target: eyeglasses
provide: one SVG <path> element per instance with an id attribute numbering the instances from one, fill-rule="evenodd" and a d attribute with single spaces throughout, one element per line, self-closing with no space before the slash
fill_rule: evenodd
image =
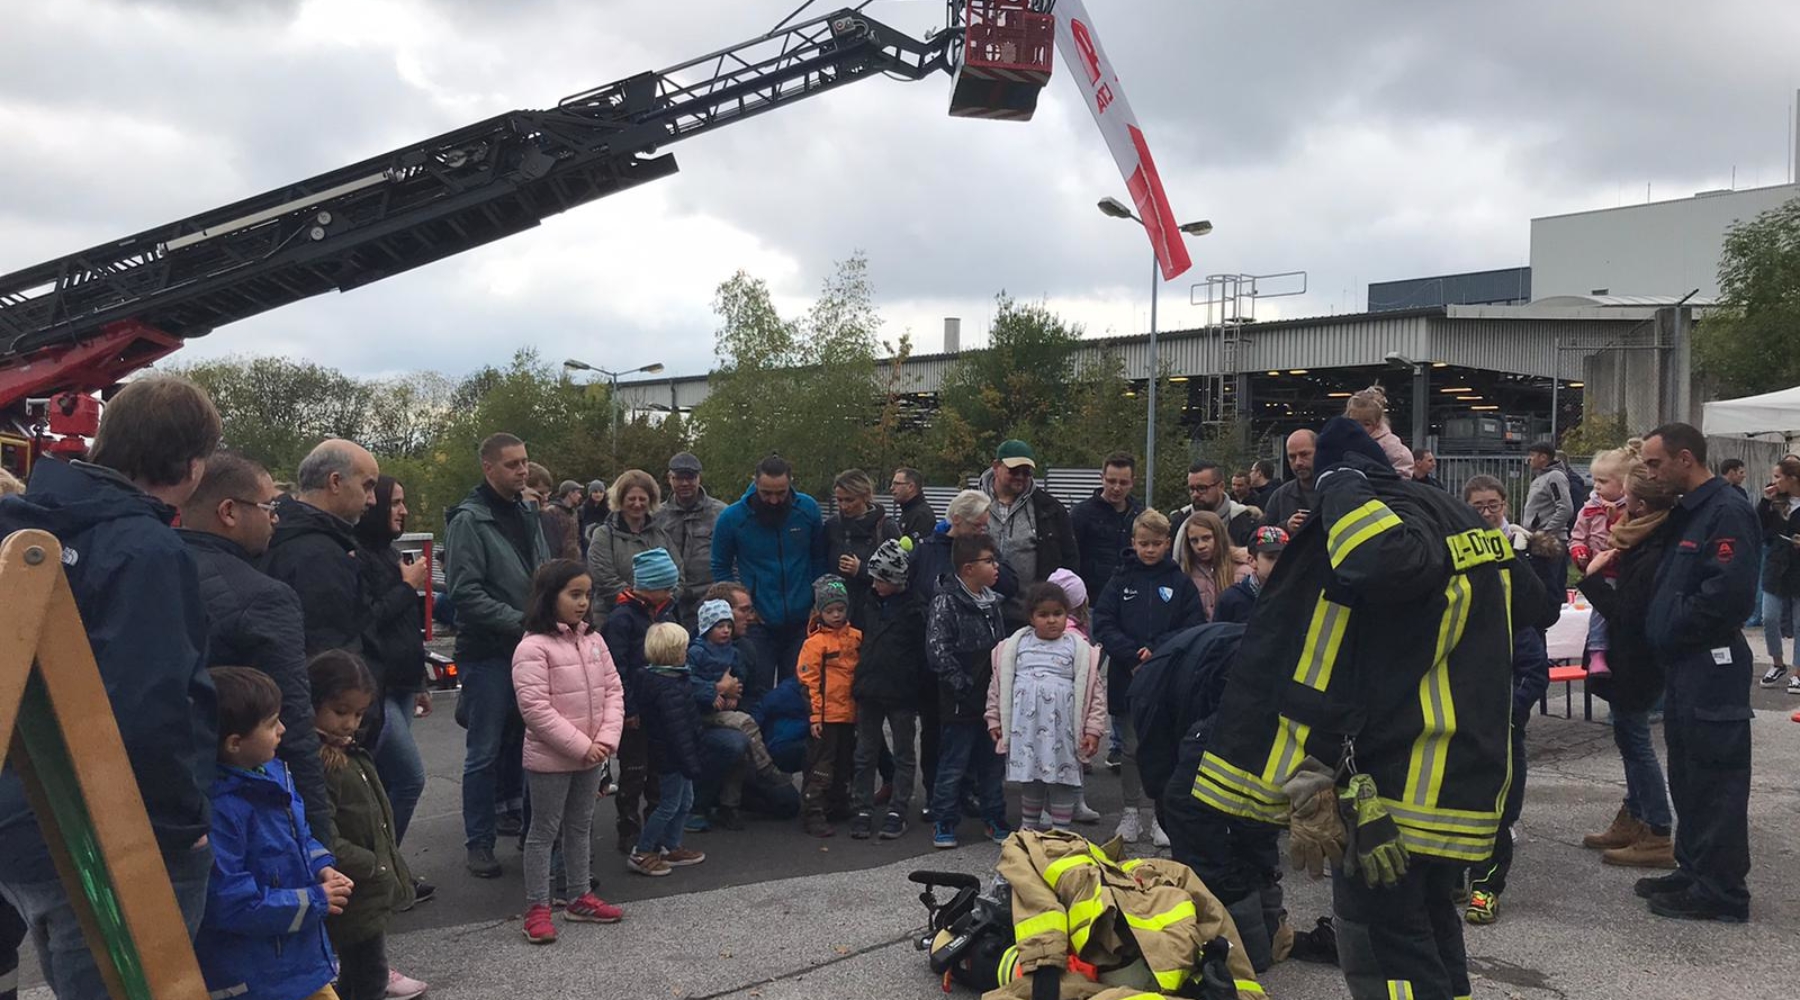
<path id="1" fill-rule="evenodd" d="M 1504 501 L 1492 501 L 1490 502 L 1477 503 L 1472 505 L 1478 513 L 1487 514 L 1497 513 L 1501 511 L 1505 505 Z"/>
<path id="2" fill-rule="evenodd" d="M 229 497 L 227 499 L 235 503 L 255 507 L 261 510 L 266 514 L 273 515 L 276 513 L 276 504 L 273 502 L 261 502 L 241 498 Z"/>
<path id="3" fill-rule="evenodd" d="M 998 565 L 998 560 L 992 556 L 988 556 L 971 560 L 971 564 L 975 564 Z"/>

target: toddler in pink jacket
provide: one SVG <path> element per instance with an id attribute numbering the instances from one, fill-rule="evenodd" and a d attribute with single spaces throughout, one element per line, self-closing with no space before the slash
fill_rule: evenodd
<path id="1" fill-rule="evenodd" d="M 1595 483 L 1592 493 L 1571 524 L 1569 553 L 1576 567 L 1584 573 L 1595 555 L 1610 549 L 1610 531 L 1624 516 L 1626 507 L 1625 484 L 1632 463 L 1637 461 L 1636 438 L 1627 447 L 1598 453 L 1589 467 Z M 1587 667 L 1590 675 L 1599 677 L 1611 674 L 1606 654 L 1609 646 L 1606 621 L 1596 610 L 1590 614 L 1587 647 Z"/>
<path id="2" fill-rule="evenodd" d="M 551 853 L 560 833 L 568 891 L 573 897 L 564 911 L 567 921 L 609 923 L 622 919 L 622 912 L 590 891 L 592 816 L 602 783 L 603 765 L 617 751 L 624 720 L 624 688 L 605 641 L 586 624 L 591 581 L 583 565 L 571 560 L 553 560 L 536 571 L 524 616 L 525 636 L 514 652 L 512 672 L 518 707 L 526 727 L 523 756 L 533 812 L 524 850 L 524 877 L 528 901 L 522 929 L 532 943 L 549 944 L 558 938 L 551 916 Z"/>

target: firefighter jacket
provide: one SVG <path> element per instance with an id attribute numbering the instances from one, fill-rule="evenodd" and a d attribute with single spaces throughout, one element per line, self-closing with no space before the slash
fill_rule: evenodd
<path id="1" fill-rule="evenodd" d="M 1072 832 L 1024 832 L 1014 834 L 1003 846 L 997 871 L 1010 885 L 1016 956 L 1009 954 L 999 978 L 1005 985 L 985 997 L 1029 999 L 1032 973 L 1044 964 L 1064 968 L 1071 954 L 1103 971 L 1128 966 L 1141 956 L 1162 993 L 1174 994 L 1194 975 L 1204 945 L 1222 935 L 1232 944 L 1227 960 L 1240 1000 L 1264 996 L 1230 915 L 1190 869 L 1172 861 L 1151 858 L 1117 861 Z"/>
<path id="2" fill-rule="evenodd" d="M 1468 864 L 1490 854 L 1510 776 L 1512 620 L 1532 620 L 1543 590 L 1500 532 L 1486 527 L 1471 508 L 1443 491 L 1401 479 L 1387 464 L 1354 453 L 1317 483 L 1318 507 L 1286 548 L 1258 602 L 1221 700 L 1215 729 L 1191 791 L 1206 806 L 1240 818 L 1285 826 L 1290 812 L 1282 787 L 1307 755 L 1333 766 L 1342 762 L 1346 738 L 1353 740 L 1354 767 L 1372 776 L 1409 852 Z"/>

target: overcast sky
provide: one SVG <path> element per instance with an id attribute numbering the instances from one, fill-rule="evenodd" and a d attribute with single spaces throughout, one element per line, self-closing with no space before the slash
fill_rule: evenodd
<path id="1" fill-rule="evenodd" d="M 1089 0 L 1089 9 L 1145 129 L 1179 220 L 1210 218 L 1217 231 L 1191 243 L 1194 271 L 1162 287 L 1163 328 L 1197 325 L 1189 287 L 1214 272 L 1310 271 L 1311 294 L 1275 304 L 1288 316 L 1362 310 L 1369 281 L 1526 264 L 1530 217 L 1714 189 L 1785 182 L 1800 4 L 1745 0 L 1515 0 L 1504 5 L 1382 0 Z M 981 342 L 995 291 L 1047 301 L 1097 336 L 1143 331 L 1148 321 L 1150 250 L 1136 226 L 1100 216 L 1093 202 L 1126 192 L 1061 62 L 1034 121 L 1022 124 L 948 118 L 949 77 L 911 83 L 873 79 L 674 146 L 681 173 L 553 218 L 538 229 L 344 295 L 321 297 L 223 328 L 181 355 L 286 354 L 372 375 L 428 367 L 457 375 L 529 346 L 615 368 L 662 360 L 673 374 L 704 372 L 713 362 L 712 290 L 740 267 L 769 281 L 786 309 L 799 312 L 838 258 L 866 251 L 889 338 L 909 330 L 922 351 L 940 349 L 942 316 L 963 316 L 965 344 Z M 58 0 L 10 5 L 0 46 L 0 273 L 13 270 L 314 175 L 510 109 L 544 107 L 580 90 L 679 62 L 764 32 L 799 0 Z M 867 13 L 918 34 L 944 20 L 937 0 L 877 0 Z"/>

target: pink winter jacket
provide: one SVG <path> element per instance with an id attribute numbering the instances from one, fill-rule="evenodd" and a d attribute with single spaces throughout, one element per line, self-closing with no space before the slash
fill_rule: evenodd
<path id="1" fill-rule="evenodd" d="M 1414 462 L 1411 451 L 1392 430 L 1384 419 L 1378 434 L 1372 436 L 1376 443 L 1380 446 L 1391 465 L 1402 478 L 1410 478 Z"/>
<path id="2" fill-rule="evenodd" d="M 1110 730 L 1103 650 L 1091 643 L 1078 630 L 1071 628 L 1068 633 L 1076 639 L 1076 672 L 1075 681 L 1076 711 L 1081 721 L 1080 729 L 1074 734 L 1078 748 L 1084 735 L 1103 739 Z M 1010 705 L 1019 639 L 1032 633 L 1032 629 L 1026 626 L 995 647 L 993 654 L 993 670 L 988 691 L 985 716 L 989 729 L 1000 729 L 1002 734 L 996 746 L 996 753 L 1005 755 L 1012 725 L 1011 711 L 1003 710 L 1002 705 Z"/>
<path id="3" fill-rule="evenodd" d="M 1625 498 L 1623 494 L 1617 501 L 1608 501 L 1592 492 L 1585 504 L 1580 508 L 1571 526 L 1569 552 L 1577 567 L 1584 570 L 1595 554 L 1610 549 L 1610 534 L 1612 527 L 1621 520 L 1625 512 Z"/>
<path id="4" fill-rule="evenodd" d="M 624 718 L 624 694 L 621 680 L 604 640 L 584 622 L 574 629 L 562 624 L 558 635 L 527 634 L 513 655 L 513 679 L 519 709 L 526 726 L 522 764 L 526 770 L 542 773 L 569 772 L 589 769 L 584 758 L 595 741 L 614 752 L 619 745 Z"/>

